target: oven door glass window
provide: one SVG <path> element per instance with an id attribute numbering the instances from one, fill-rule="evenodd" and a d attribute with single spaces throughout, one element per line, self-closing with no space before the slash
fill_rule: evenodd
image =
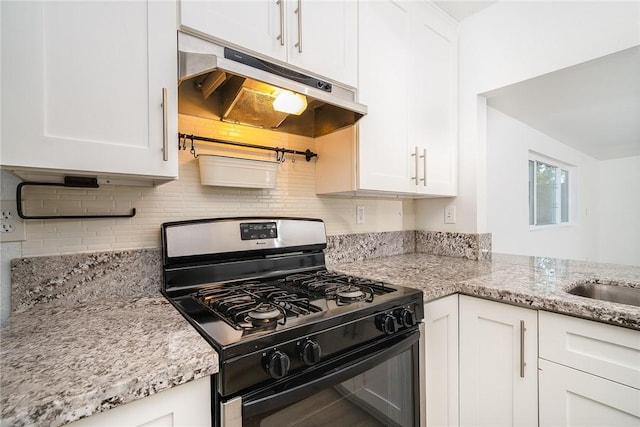
<path id="1" fill-rule="evenodd" d="M 280 398 L 277 392 L 268 397 L 262 396 L 263 403 L 269 400 L 270 404 L 259 405 L 262 409 L 258 411 L 243 409 L 243 427 L 324 426 L 336 427 L 381 426 L 413 427 L 419 425 L 419 401 L 418 342 L 391 355 L 387 352 L 378 353 L 385 360 L 372 356 L 369 361 L 362 361 L 351 368 L 352 374 L 348 379 L 343 379 L 350 371 L 350 367 L 323 373 L 319 381 L 307 378 L 307 385 L 303 387 L 292 382 L 288 390 L 298 397 L 294 402 L 291 396 Z M 300 376 L 299 380 L 305 381 L 305 376 Z M 406 340 L 401 347 L 406 347 Z M 366 365 L 373 362 L 375 366 Z M 252 406 L 249 400 L 248 406 Z"/>

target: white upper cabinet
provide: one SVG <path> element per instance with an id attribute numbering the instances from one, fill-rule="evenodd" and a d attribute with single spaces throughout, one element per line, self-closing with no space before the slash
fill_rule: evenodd
<path id="1" fill-rule="evenodd" d="M 177 177 L 177 110 L 176 3 L 151 1 L 121 2 L 59 2 L 41 1 L 37 2 L 2 2 L 2 165 L 13 170 L 43 169 L 99 176 L 131 176 L 162 181 Z"/>
<path id="2" fill-rule="evenodd" d="M 301 71 L 310 73 L 355 87 L 357 82 L 357 3 L 352 0 L 331 1 L 291 0 L 215 1 L 191 0 L 181 0 L 180 5 L 180 22 L 182 30 L 219 41 L 225 44 L 271 59 L 290 64 Z"/>
<path id="3" fill-rule="evenodd" d="M 410 53 L 407 44 L 410 18 L 408 11 L 398 4 L 391 1 L 371 2 L 363 1 L 359 3 L 359 101 L 368 106 L 368 114 L 360 120 L 358 132 L 358 163 L 359 167 L 358 190 L 377 190 L 406 193 L 415 191 L 415 181 L 410 180 L 411 166 L 408 142 L 408 81 L 410 77 L 408 57 Z"/>
<path id="4" fill-rule="evenodd" d="M 412 19 L 409 27 L 408 58 L 409 68 L 408 91 L 408 144 L 410 148 L 417 147 L 418 160 L 417 165 L 417 192 L 421 194 L 442 195 L 456 195 L 457 135 L 456 109 L 457 101 L 457 41 L 455 29 L 438 19 Z M 415 165 L 410 176 L 415 176 Z"/>
<path id="5" fill-rule="evenodd" d="M 359 102 L 368 106 L 368 114 L 359 121 L 356 135 L 346 135 L 340 143 L 331 141 L 325 145 L 322 139 L 318 144 L 317 193 L 322 194 L 362 194 L 383 193 L 405 195 L 410 197 L 455 196 L 457 191 L 457 125 L 456 121 L 457 91 L 457 24 L 438 9 L 425 2 L 380 0 L 358 2 L 358 86 Z M 343 174 L 344 167 L 354 170 L 352 180 L 333 178 Z M 352 159 L 351 163 L 340 161 L 324 162 L 325 158 Z"/>

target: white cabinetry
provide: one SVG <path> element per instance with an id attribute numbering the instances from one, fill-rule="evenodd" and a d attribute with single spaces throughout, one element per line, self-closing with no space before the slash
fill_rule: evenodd
<path id="1" fill-rule="evenodd" d="M 127 175 L 164 180 L 177 177 L 177 121 L 176 4 L 170 1 L 102 2 L 2 2 L 2 166 L 11 169 L 45 169 L 100 176 Z"/>
<path id="2" fill-rule="evenodd" d="M 540 426 L 569 426 L 600 425 L 640 426 L 640 332 L 623 328 L 541 311 L 539 317 L 540 343 L 539 381 L 540 385 Z"/>
<path id="3" fill-rule="evenodd" d="M 360 193 L 382 192 L 412 196 L 454 196 L 457 190 L 456 167 L 457 160 L 456 147 L 457 26 L 447 16 L 426 2 L 387 1 L 362 1 L 358 3 L 358 84 L 359 102 L 368 106 L 368 114 L 359 121 L 357 134 L 345 129 L 340 141 L 337 134 L 320 140 L 316 147 L 319 153 L 317 169 L 317 192 L 321 194 Z"/>
<path id="4" fill-rule="evenodd" d="M 219 41 L 264 57 L 287 63 L 305 71 L 355 87 L 357 82 L 357 3 L 352 0 L 325 1 L 313 0 L 256 0 L 248 2 L 224 1 L 182 0 L 180 4 L 180 21 L 182 30 Z"/>
<path id="5" fill-rule="evenodd" d="M 538 426 L 537 355 L 537 311 L 460 295 L 460 349 L 460 425 L 523 426 Z"/>
<path id="6" fill-rule="evenodd" d="M 153 427 L 211 427 L 211 401 L 210 378 L 205 377 L 112 409 L 72 423 L 68 427 L 103 427 L 120 426 Z"/>
<path id="7" fill-rule="evenodd" d="M 425 333 L 426 376 L 426 426 L 458 426 L 458 294 L 440 299 L 426 303 L 424 311 Z"/>

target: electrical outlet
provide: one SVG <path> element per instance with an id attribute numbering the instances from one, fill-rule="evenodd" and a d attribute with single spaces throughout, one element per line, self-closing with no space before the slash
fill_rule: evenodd
<path id="1" fill-rule="evenodd" d="M 26 233 L 24 221 L 17 214 L 16 208 L 17 206 L 15 200 L 2 200 L 0 203 L 0 242 L 9 242 L 26 241 Z"/>
<path id="2" fill-rule="evenodd" d="M 445 212 L 444 223 L 447 224 L 455 224 L 456 222 L 456 210 L 455 206 L 448 206 L 446 207 L 445 208 Z"/>
<path id="3" fill-rule="evenodd" d="M 365 219 L 365 207 L 363 206 L 357 206 L 356 213 L 356 224 L 365 224 L 366 220 Z"/>

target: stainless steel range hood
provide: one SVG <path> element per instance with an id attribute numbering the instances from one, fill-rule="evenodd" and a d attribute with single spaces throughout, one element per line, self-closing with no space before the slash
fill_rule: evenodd
<path id="1" fill-rule="evenodd" d="M 232 49 L 179 32 L 179 82 L 178 111 L 182 114 L 236 123 L 311 137 L 321 136 L 354 124 L 367 113 L 367 107 L 355 101 L 355 90 L 302 74 Z M 283 92 L 292 92 L 298 98 L 306 101 L 306 108 L 301 114 L 293 114 L 277 111 L 273 107 L 274 99 Z"/>

